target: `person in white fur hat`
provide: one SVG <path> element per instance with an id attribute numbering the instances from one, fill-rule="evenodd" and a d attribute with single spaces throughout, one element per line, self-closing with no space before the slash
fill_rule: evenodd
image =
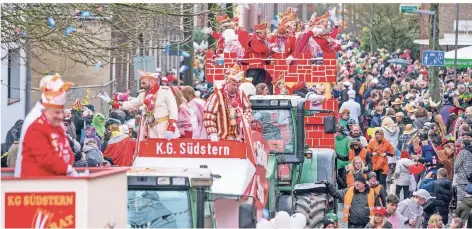
<path id="1" fill-rule="evenodd" d="M 233 29 L 226 29 L 223 33 L 222 35 L 224 39 L 225 43 L 224 44 L 224 52 L 235 53 L 236 53 L 237 58 L 242 58 L 244 55 L 245 54 L 244 49 L 239 41 L 238 36 Z"/>
<path id="2" fill-rule="evenodd" d="M 15 170 L 15 177 L 28 177 L 51 176 L 65 175 L 78 176 L 77 172 L 72 167 L 74 160 L 74 155 L 69 144 L 68 139 L 62 126 L 64 115 L 63 111 L 67 96 L 68 89 L 72 87 L 73 83 L 63 81 L 58 73 L 46 75 L 40 82 L 41 99 L 26 117 L 22 128 Z"/>

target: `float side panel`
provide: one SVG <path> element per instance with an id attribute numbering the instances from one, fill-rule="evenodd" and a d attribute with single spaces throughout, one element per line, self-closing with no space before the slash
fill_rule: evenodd
<path id="1" fill-rule="evenodd" d="M 0 224 L 1 228 L 5 228 L 5 213 L 6 199 L 5 197 L 6 193 L 33 193 L 62 192 L 60 193 L 69 192 L 75 192 L 75 214 L 74 219 L 76 228 L 86 228 L 86 209 L 88 194 L 86 190 L 87 188 L 87 182 L 84 180 L 70 180 L 66 181 L 62 179 L 58 180 L 21 180 L 1 180 L 1 199 L 0 203 L 1 205 L 2 219 Z M 21 216 L 20 217 L 21 219 L 33 222 L 33 219 L 27 219 Z"/>
<path id="2" fill-rule="evenodd" d="M 103 228 L 109 225 L 111 226 L 115 225 L 115 228 L 127 228 L 127 177 L 125 172 L 104 177 L 101 177 L 88 181 L 88 194 L 87 207 L 88 205 L 87 213 L 88 217 L 87 228 Z"/>

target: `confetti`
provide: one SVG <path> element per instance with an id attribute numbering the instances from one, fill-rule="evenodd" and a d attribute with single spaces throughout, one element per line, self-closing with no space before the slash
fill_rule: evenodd
<path id="1" fill-rule="evenodd" d="M 52 29 L 54 29 L 56 24 L 54 19 L 51 17 L 49 17 L 48 20 L 49 27 Z"/>
<path id="2" fill-rule="evenodd" d="M 76 31 L 75 28 L 74 28 L 70 25 L 65 29 L 64 34 L 64 36 L 67 36 Z"/>
<path id="3" fill-rule="evenodd" d="M 91 17 L 91 12 L 89 11 L 82 11 L 80 15 L 80 17 L 85 18 Z"/>
<path id="4" fill-rule="evenodd" d="M 97 62 L 99 63 L 96 63 L 95 68 L 94 66 L 95 71 L 99 71 L 101 67 L 102 63 L 101 62 Z"/>
<path id="5" fill-rule="evenodd" d="M 17 27 L 15 30 L 15 31 L 18 35 L 19 33 L 20 35 L 21 29 Z"/>

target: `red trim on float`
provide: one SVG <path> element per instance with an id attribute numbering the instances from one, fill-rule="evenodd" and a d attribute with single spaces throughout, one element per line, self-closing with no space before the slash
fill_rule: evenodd
<path id="1" fill-rule="evenodd" d="M 87 168 L 76 168 L 77 172 L 82 172 L 88 169 L 91 175 L 74 177 L 68 176 L 50 176 L 28 177 L 22 177 L 18 178 L 13 176 L 6 176 L 2 175 L 1 179 L 4 180 L 52 180 L 75 179 L 94 179 L 98 178 L 112 175 L 116 174 L 125 173 L 131 168 L 127 167 L 121 167 L 99 168 L 94 168 L 91 167 Z M 11 168 L 2 168 L 1 171 L 2 174 L 9 173 L 13 174 L 15 169 Z"/>

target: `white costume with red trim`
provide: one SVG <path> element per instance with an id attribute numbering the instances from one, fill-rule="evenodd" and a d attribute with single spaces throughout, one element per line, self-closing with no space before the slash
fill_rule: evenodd
<path id="1" fill-rule="evenodd" d="M 170 88 L 166 86 L 159 86 L 156 78 L 156 82 L 153 86 L 150 91 L 140 93 L 137 98 L 135 98 L 129 101 L 117 103 L 115 101 L 112 107 L 127 110 L 138 110 L 142 105 L 146 106 L 146 110 L 143 114 L 141 125 L 144 131 L 140 131 L 140 133 L 144 133 L 148 138 L 167 138 L 166 134 L 169 132 L 173 132 L 173 136 L 170 138 L 178 138 L 180 135 L 176 127 L 176 121 L 178 117 L 178 110 L 175 98 Z M 145 73 L 144 77 L 144 78 L 149 77 L 150 73 Z"/>

